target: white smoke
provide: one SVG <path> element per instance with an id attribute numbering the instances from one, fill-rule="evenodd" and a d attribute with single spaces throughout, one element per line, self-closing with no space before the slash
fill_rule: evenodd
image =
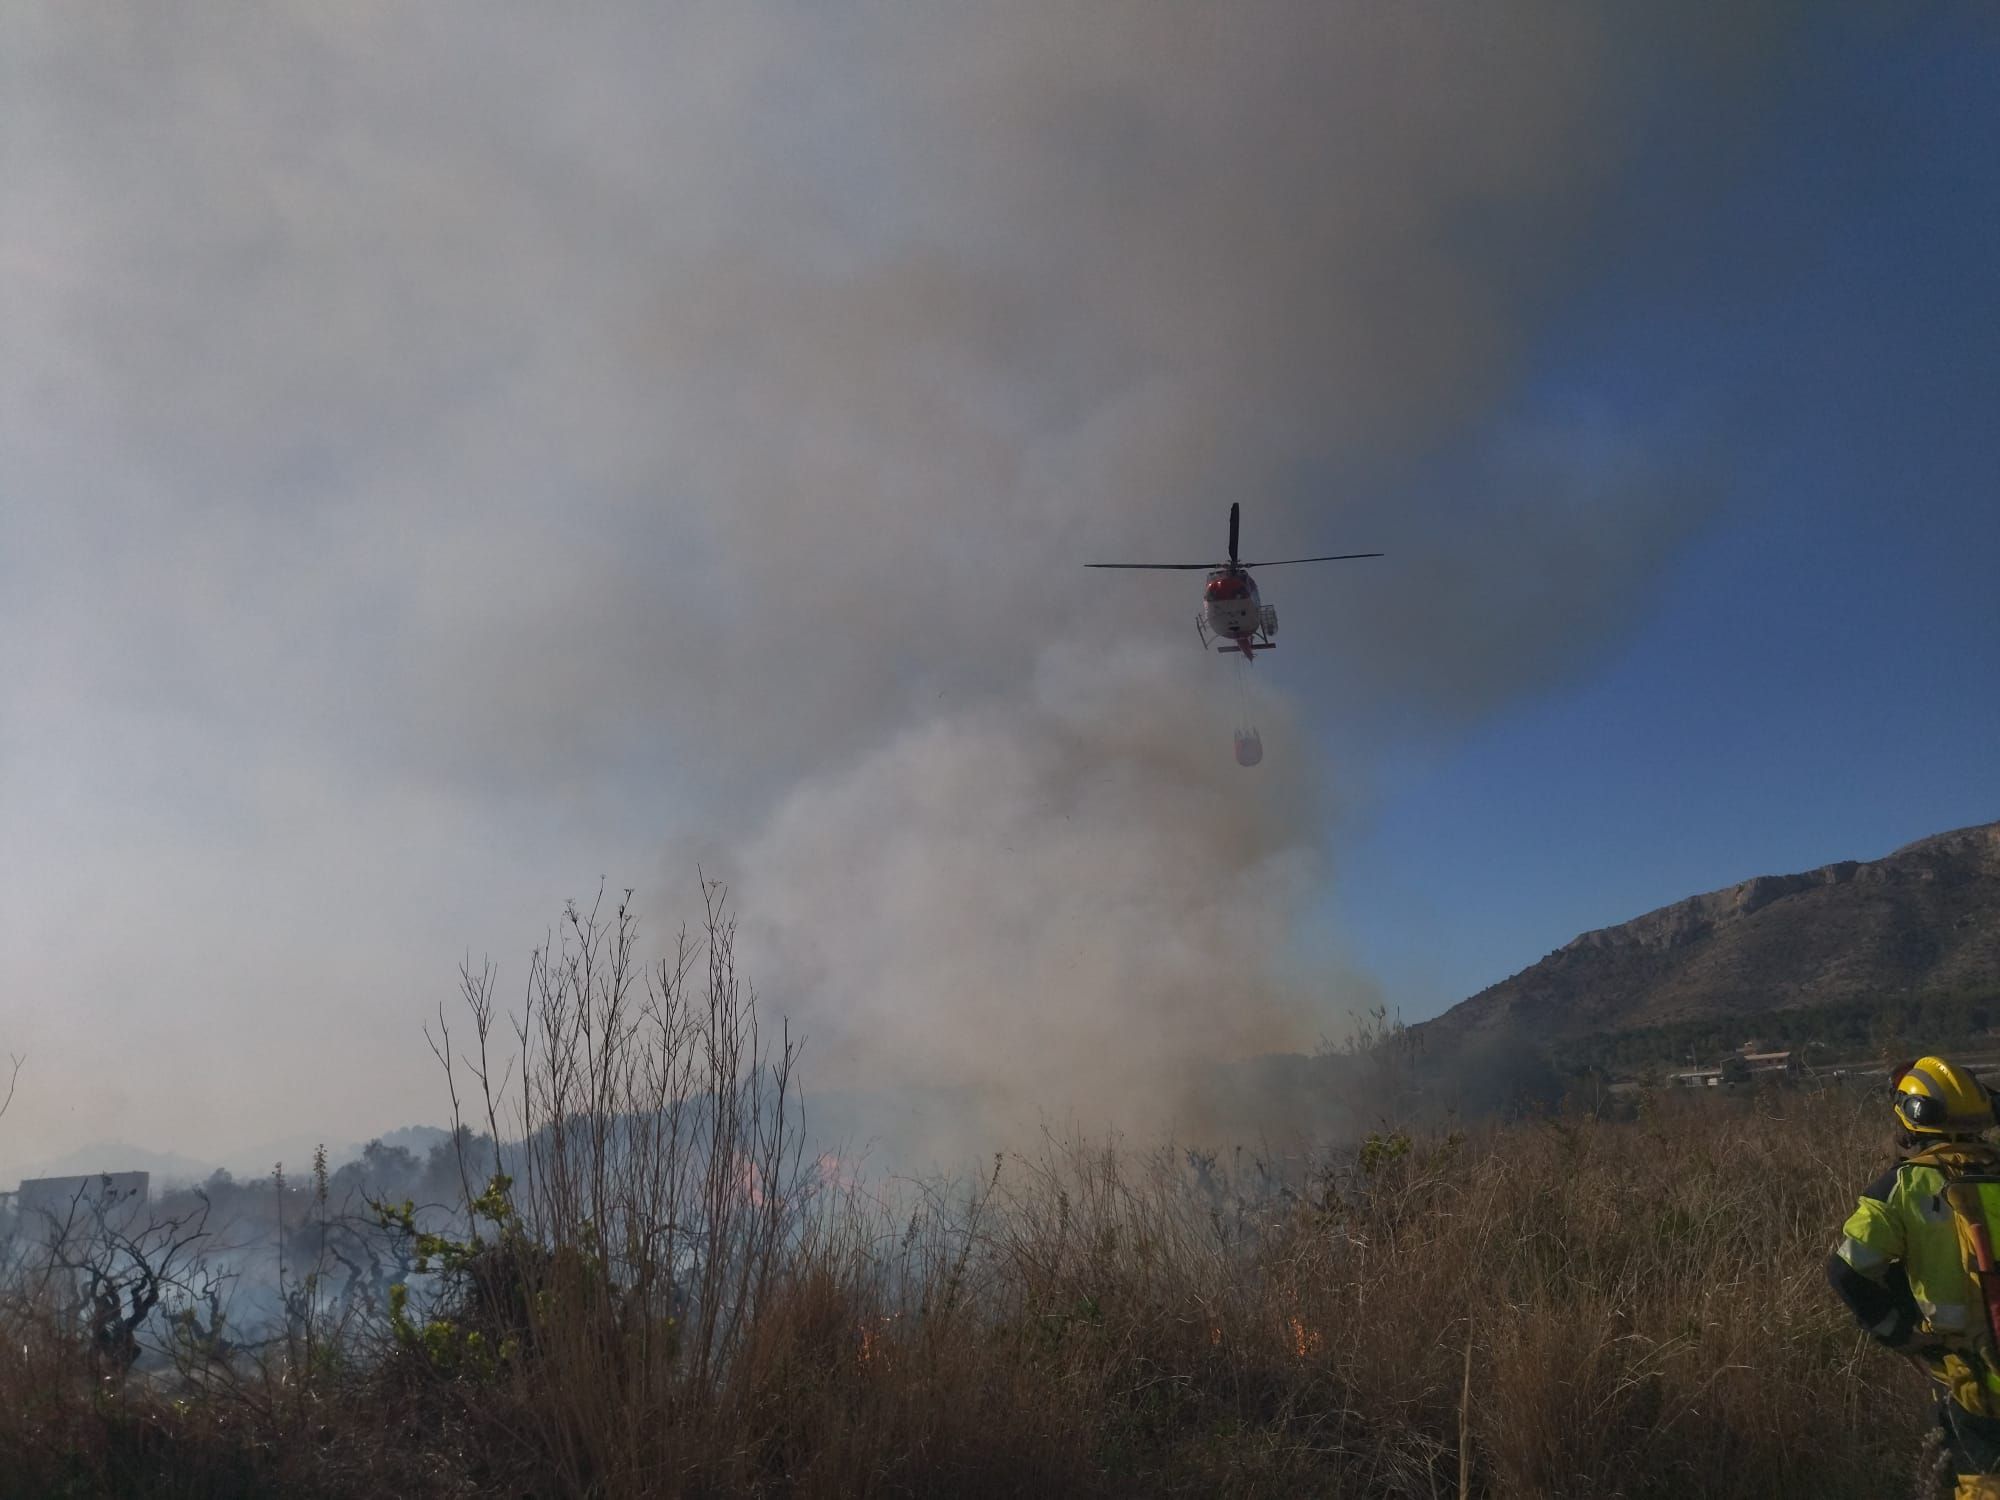
<path id="1" fill-rule="evenodd" d="M 696 852 L 726 849 L 759 941 L 745 951 L 770 1005 L 796 1013 L 841 1082 L 938 1081 L 1058 1105 L 1110 1072 L 1127 1099 L 1211 1056 L 1310 1040 L 1340 1001 L 1287 973 L 1283 955 L 1331 869 L 1310 720 L 1338 681 L 1381 717 L 1504 702 L 1616 627 L 1698 505 L 1641 459 L 1610 486 L 1545 493 L 1405 495 L 1389 478 L 1511 408 L 1549 292 L 1592 254 L 1591 218 L 1639 123 L 1629 72 L 1640 55 L 1698 82 L 1736 65 L 1726 46 L 1678 47 L 1673 25 L 1572 6 L 1334 8 L 1276 0 L 1220 8 L 1014 1 L 940 7 L 423 5 L 124 11 L 47 5 L 14 18 L 0 88 L 6 171 L 0 445 L 14 537 L 0 610 L 15 783 L 61 794 L 9 802 L 5 990 L 54 999 L 24 1018 L 44 1081 L 125 1101 L 124 1130 L 236 1128 L 190 1108 L 175 1058 L 245 1083 L 253 1110 L 356 1110 L 351 1135 L 424 1111 L 416 1019 L 466 943 L 507 956 L 598 873 L 681 890 Z M 1272 755 L 1254 774 L 1229 761 L 1235 665 L 1196 652 L 1186 577 L 1085 575 L 1085 556 L 1213 556 L 1235 499 L 1251 554 L 1388 548 L 1386 562 L 1268 578 L 1287 625 L 1255 706 Z M 117 888 L 81 966 L 47 942 L 108 870 Z M 139 1022 L 154 1045 L 106 1062 L 101 1040 Z M 266 1062 L 312 1052 L 316 1084 Z"/>
<path id="2" fill-rule="evenodd" d="M 1271 963 L 1324 878 L 1313 828 L 1313 774 L 1291 738 L 1290 714 L 1267 723 L 1285 749 L 1264 766 L 1257 796 L 1227 753 L 1228 730 L 1206 690 L 1158 647 L 1115 651 L 1053 650 L 1019 698 L 928 720 L 852 766 L 800 782 L 746 853 L 741 891 L 761 953 L 774 960 L 789 992 L 813 997 L 813 1078 L 839 1087 L 955 1087 L 1010 1127 L 1051 1106 L 1136 1128 L 1169 1123 L 1191 1066 L 1220 1057 L 1312 1044 L 1325 997 L 1286 987 Z"/>

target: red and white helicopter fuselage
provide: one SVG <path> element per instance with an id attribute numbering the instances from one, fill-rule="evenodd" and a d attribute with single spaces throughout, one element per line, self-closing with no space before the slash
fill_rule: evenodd
<path id="1" fill-rule="evenodd" d="M 1261 602 L 1250 568 L 1313 562 L 1341 561 L 1382 556 L 1375 552 L 1286 558 L 1249 563 L 1241 562 L 1238 549 L 1240 505 L 1232 502 L 1229 513 L 1227 562 L 1215 563 L 1088 563 L 1086 567 L 1154 571 L 1205 571 L 1207 575 L 1203 593 L 1203 606 L 1195 622 L 1204 644 L 1222 653 L 1239 652 L 1248 660 L 1258 651 L 1275 648 L 1276 608 Z"/>
<path id="2" fill-rule="evenodd" d="M 1275 648 L 1276 608 L 1261 602 L 1255 580 L 1246 569 L 1223 567 L 1209 573 L 1203 592 L 1203 606 L 1195 623 L 1204 643 L 1220 652 L 1240 651 L 1247 659 L 1257 651 Z"/>

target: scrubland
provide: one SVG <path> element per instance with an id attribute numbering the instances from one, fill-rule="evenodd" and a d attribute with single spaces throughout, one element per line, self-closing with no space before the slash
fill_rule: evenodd
<path id="1" fill-rule="evenodd" d="M 735 978 L 725 917 L 648 972 L 622 915 L 576 915 L 563 942 L 540 960 L 527 1014 L 499 1014 L 487 975 L 467 975 L 468 1010 L 431 1030 L 462 1117 L 520 1148 L 464 1161 L 469 1216 L 388 1203 L 364 1210 L 413 1274 L 376 1294 L 320 1257 L 290 1268 L 281 1323 L 261 1338 L 229 1339 L 186 1298 L 163 1295 L 136 1362 L 103 1338 L 103 1285 L 18 1243 L 0 1312 L 0 1495 L 865 1495 L 1870 1496 L 1907 1493 L 1928 1414 L 1921 1377 L 1857 1336 L 1825 1287 L 1821 1266 L 1840 1221 L 1890 1149 L 1879 1101 L 1807 1092 L 1641 1097 L 1614 1117 L 1583 1111 L 1414 1131 L 1386 1117 L 1348 1141 L 1204 1152 L 1050 1138 L 961 1182 L 861 1181 L 797 1137 L 788 1038 L 764 1031 Z"/>

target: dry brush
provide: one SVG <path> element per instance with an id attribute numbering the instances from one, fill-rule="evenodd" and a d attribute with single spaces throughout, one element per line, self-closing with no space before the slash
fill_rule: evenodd
<path id="1" fill-rule="evenodd" d="M 1834 1092 L 1646 1098 L 1628 1119 L 1565 1115 L 1420 1133 L 1386 1119 L 1360 1141 L 1214 1152 L 1049 1138 L 963 1182 L 858 1181 L 804 1149 L 790 1035 L 765 1031 L 736 967 L 723 893 L 709 886 L 705 921 L 666 961 L 643 966 L 629 909 L 569 911 L 514 1010 L 498 1001 L 490 970 L 466 973 L 464 1010 L 431 1030 L 452 1098 L 463 1176 L 461 1214 L 449 1224 L 397 1203 L 376 1210 L 415 1273 L 383 1307 L 352 1307 L 219 1361 L 105 1370 L 58 1267 L 19 1244 L 0 1304 L 0 1494 L 518 1493 L 554 1496 L 1159 1493 L 1546 1496 L 1874 1496 L 1901 1490 L 1926 1420 L 1919 1381 L 1856 1337 L 1825 1290 L 1820 1267 L 1836 1226 L 1888 1150 L 1884 1122 L 1868 1102 Z"/>

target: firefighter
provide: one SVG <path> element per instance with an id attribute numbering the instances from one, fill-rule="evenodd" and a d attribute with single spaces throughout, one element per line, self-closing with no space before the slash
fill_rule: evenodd
<path id="1" fill-rule="evenodd" d="M 1833 1287 L 1868 1333 L 1889 1349 L 1916 1358 L 1939 1387 L 1939 1414 L 1946 1453 L 1957 1476 L 1956 1500 L 2000 1500 L 2000 1268 L 1995 1268 L 1994 1243 L 2000 1228 L 2000 1152 L 1981 1138 L 1996 1122 L 1995 1100 L 1969 1071 L 1932 1055 L 1896 1071 L 1893 1100 L 1904 1158 L 1864 1191 L 1826 1268 Z"/>

